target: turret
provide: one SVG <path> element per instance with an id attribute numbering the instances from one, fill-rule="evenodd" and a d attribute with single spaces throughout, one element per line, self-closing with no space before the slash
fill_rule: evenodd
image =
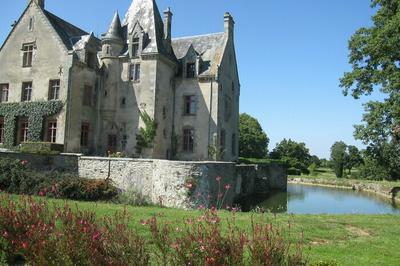
<path id="1" fill-rule="evenodd" d="M 33 1 L 34 2 L 42 9 L 44 9 L 45 4 L 45 0 L 28 0 L 28 4 L 29 4 Z"/>
<path id="2" fill-rule="evenodd" d="M 103 34 L 102 41 L 102 57 L 112 57 L 119 56 L 122 50 L 124 44 L 121 24 L 118 12 L 116 12 L 107 33 Z"/>

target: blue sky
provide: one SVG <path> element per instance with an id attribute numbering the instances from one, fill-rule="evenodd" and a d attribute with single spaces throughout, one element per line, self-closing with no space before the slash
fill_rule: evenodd
<path id="1" fill-rule="evenodd" d="M 378 98 L 379 94 L 358 100 L 343 96 L 339 87 L 339 79 L 344 72 L 349 70 L 347 44 L 350 37 L 359 27 L 371 25 L 371 18 L 373 11 L 370 7 L 370 0 L 273 0 L 157 0 L 160 12 L 170 6 L 174 14 L 173 21 L 173 37 L 203 34 L 223 31 L 223 13 L 228 10 L 234 17 L 236 22 L 235 35 L 241 85 L 240 111 L 245 112 L 257 118 L 271 140 L 269 147 L 271 151 L 276 143 L 285 138 L 289 138 L 306 143 L 312 154 L 328 158 L 331 145 L 338 140 L 361 147 L 361 143 L 353 139 L 353 125 L 361 121 L 363 110 L 362 104 L 370 99 Z M 107 1 L 103 0 L 72 0 L 66 1 L 46 0 L 46 9 L 87 31 L 92 31 L 98 35 L 106 31 L 116 9 L 123 17 L 132 0 Z M 11 28 L 12 22 L 18 18 L 26 6 L 27 0 L 12 1 L 7 0 L 2 6 L 2 15 L 0 19 L 0 44 L 3 42 Z"/>

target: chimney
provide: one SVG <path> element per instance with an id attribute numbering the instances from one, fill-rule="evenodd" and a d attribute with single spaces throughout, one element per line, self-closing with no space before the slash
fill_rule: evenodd
<path id="1" fill-rule="evenodd" d="M 44 9 L 45 4 L 45 0 L 28 0 L 28 4 L 32 3 L 30 2 L 34 2 L 42 9 Z"/>
<path id="2" fill-rule="evenodd" d="M 234 30 L 234 26 L 235 22 L 234 22 L 233 18 L 229 12 L 226 12 L 224 16 L 224 32 L 228 37 L 232 37 L 233 39 Z"/>
<path id="3" fill-rule="evenodd" d="M 173 14 L 170 9 L 169 7 L 168 9 L 164 11 L 164 38 L 167 40 L 171 40 L 171 30 L 172 18 Z"/>

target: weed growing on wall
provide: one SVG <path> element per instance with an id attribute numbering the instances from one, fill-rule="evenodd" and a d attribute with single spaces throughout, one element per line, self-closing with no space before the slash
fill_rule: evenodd
<path id="1" fill-rule="evenodd" d="M 140 117 L 145 125 L 145 128 L 141 127 L 139 130 L 139 134 L 136 135 L 137 140 L 137 144 L 136 149 L 138 154 L 139 153 L 140 154 L 143 148 L 150 148 L 153 143 L 156 136 L 157 127 L 157 123 L 150 116 L 146 111 L 139 111 L 139 113 Z"/>
<path id="2" fill-rule="evenodd" d="M 0 116 L 4 117 L 5 126 L 5 130 L 4 137 L 5 135 L 4 147 L 10 147 L 14 146 L 14 144 L 16 133 L 16 123 L 18 117 L 27 117 L 29 125 L 28 136 L 28 141 L 40 141 L 41 139 L 44 118 L 56 114 L 62 110 L 64 103 L 60 101 L 50 101 L 46 102 L 31 102 L 9 103 L 0 103 Z"/>

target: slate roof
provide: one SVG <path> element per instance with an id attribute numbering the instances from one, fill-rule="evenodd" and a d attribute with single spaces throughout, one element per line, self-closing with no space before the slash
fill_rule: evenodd
<path id="1" fill-rule="evenodd" d="M 123 24 L 127 26 L 128 34 L 132 31 L 137 21 L 143 29 L 148 35 L 150 42 L 143 51 L 143 53 L 164 53 L 166 49 L 165 49 L 163 44 L 164 30 L 164 25 L 162 20 L 157 6 L 154 0 L 135 0 L 131 5 L 125 16 Z"/>
<path id="2" fill-rule="evenodd" d="M 209 62 L 210 66 L 206 71 L 202 73 L 203 75 L 208 74 L 216 74 L 218 64 L 220 63 L 224 51 L 225 37 L 224 33 L 215 33 L 213 34 L 185 37 L 172 39 L 172 46 L 175 54 L 178 59 L 181 59 L 185 57 L 191 45 L 192 45 L 195 50 L 201 57 L 204 62 Z"/>
<path id="3" fill-rule="evenodd" d="M 122 28 L 118 12 L 116 12 L 111 23 L 109 28 L 107 32 L 104 36 L 103 39 L 117 40 L 121 40 L 123 39 L 123 35 Z"/>
<path id="4" fill-rule="evenodd" d="M 60 37 L 64 44 L 67 48 L 69 50 L 73 50 L 74 42 L 77 42 L 74 40 L 79 40 L 81 36 L 88 35 L 90 34 L 87 32 L 69 23 L 53 14 L 46 10 L 42 10 L 51 24 L 52 26 Z"/>

